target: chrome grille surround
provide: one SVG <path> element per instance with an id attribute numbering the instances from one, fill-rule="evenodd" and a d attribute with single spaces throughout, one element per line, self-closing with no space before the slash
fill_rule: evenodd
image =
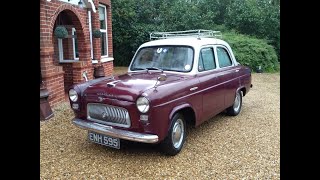
<path id="1" fill-rule="evenodd" d="M 96 122 L 103 124 L 114 126 L 123 127 L 127 128 L 131 126 L 131 123 L 128 111 L 124 108 L 105 104 L 93 103 L 88 103 L 87 106 L 87 119 Z"/>

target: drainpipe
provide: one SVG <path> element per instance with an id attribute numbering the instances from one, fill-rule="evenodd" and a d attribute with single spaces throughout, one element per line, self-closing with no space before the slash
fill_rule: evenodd
<path id="1" fill-rule="evenodd" d="M 93 61 L 93 51 L 92 36 L 92 31 L 91 16 L 91 12 L 92 11 L 88 10 L 88 22 L 89 20 L 88 24 L 89 22 L 89 27 L 90 41 L 90 46 L 91 58 Z"/>

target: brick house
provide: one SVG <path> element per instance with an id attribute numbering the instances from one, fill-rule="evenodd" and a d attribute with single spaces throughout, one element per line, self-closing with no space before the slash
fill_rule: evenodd
<path id="1" fill-rule="evenodd" d="M 111 4 L 110 0 L 40 0 L 40 86 L 40 95 L 41 89 L 45 89 L 48 95 L 47 99 L 52 107 L 60 102 L 65 101 L 68 89 L 71 85 L 85 81 L 84 72 L 87 76 L 87 79 L 94 79 L 95 70 L 98 66 L 102 73 L 106 76 L 111 75 L 113 71 L 113 62 L 111 8 Z M 61 25 L 67 28 L 68 33 L 68 37 L 63 39 L 59 39 L 53 34 L 56 27 Z M 102 33 L 101 38 L 94 38 L 91 33 L 98 28 Z"/>

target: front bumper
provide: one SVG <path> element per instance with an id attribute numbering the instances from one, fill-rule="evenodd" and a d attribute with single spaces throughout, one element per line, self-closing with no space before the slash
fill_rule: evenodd
<path id="1" fill-rule="evenodd" d="M 87 130 L 92 131 L 103 134 L 105 135 L 114 137 L 127 140 L 132 141 L 147 143 L 157 143 L 158 141 L 158 136 L 156 135 L 139 133 L 135 132 L 128 131 L 126 130 L 116 129 L 110 126 L 99 124 L 99 123 L 82 120 L 83 119 L 74 118 L 73 120 L 73 124 L 80 128 Z"/>

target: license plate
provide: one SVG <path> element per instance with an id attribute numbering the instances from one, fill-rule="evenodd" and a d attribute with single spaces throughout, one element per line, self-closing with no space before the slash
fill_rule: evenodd
<path id="1" fill-rule="evenodd" d="M 93 142 L 99 144 L 110 147 L 118 149 L 120 149 L 120 139 L 96 133 L 97 132 L 88 132 L 88 139 Z"/>

